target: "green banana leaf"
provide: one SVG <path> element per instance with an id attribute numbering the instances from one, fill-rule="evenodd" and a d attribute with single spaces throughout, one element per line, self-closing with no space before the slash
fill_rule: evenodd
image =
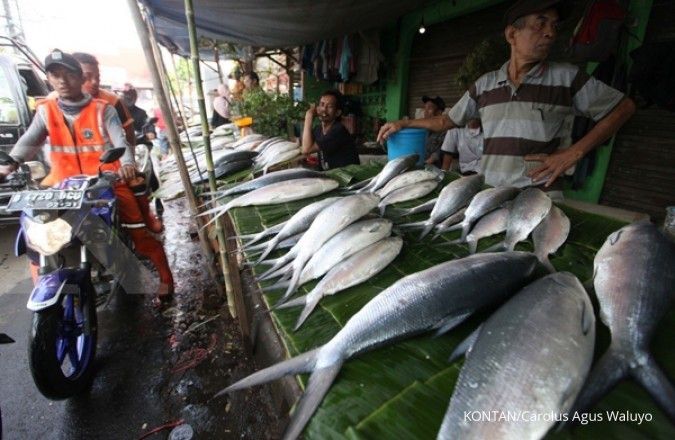
<path id="1" fill-rule="evenodd" d="M 406 340 L 361 355 L 345 363 L 338 377 L 304 432 L 306 439 L 435 439 L 463 361 L 448 363 L 447 359 L 455 347 L 460 342 L 489 315 L 489 311 L 473 317 L 448 334 L 437 338 L 427 335 Z M 459 232 L 447 233 L 433 241 L 429 238 L 417 241 L 417 231 L 405 235 L 403 250 L 390 266 L 368 281 L 323 300 L 297 333 L 292 330 L 301 308 L 272 311 L 271 316 L 290 357 L 317 347 L 328 341 L 362 306 L 384 289 L 402 277 L 442 262 L 468 255 L 467 246 L 442 244 L 459 237 Z M 601 414 L 604 420 L 585 424 L 548 435 L 554 439 L 634 439 L 675 438 L 675 428 L 642 389 L 630 382 L 623 382 L 591 410 Z M 570 219 L 572 226 L 568 240 L 550 259 L 556 269 L 572 272 L 584 283 L 592 279 L 594 255 L 610 233 L 623 226 L 622 222 L 561 206 Z M 338 194 L 338 191 L 319 197 L 281 205 L 233 209 L 230 214 L 239 234 L 254 233 L 285 220 L 302 207 L 320 198 Z M 675 314 L 671 311 L 661 324 L 652 348 L 656 358 L 671 377 L 675 377 L 675 352 L 671 349 L 672 331 L 675 325 Z M 372 165 L 346 167 L 329 173 L 344 186 L 375 175 L 381 168 Z M 606 411 L 624 411 L 651 414 L 651 422 L 609 422 Z M 609 342 L 608 332 L 598 318 L 598 339 L 596 345 L 596 359 L 604 352 Z M 503 235 L 480 240 L 479 251 L 501 241 Z M 436 191 L 423 199 L 399 204 L 396 208 L 415 206 L 425 200 L 436 197 L 443 184 Z M 269 307 L 275 303 L 284 291 L 274 291 L 263 296 Z M 428 213 L 402 218 L 396 222 L 418 221 L 427 217 Z M 317 282 L 311 282 L 301 287 L 296 295 L 308 293 Z M 518 250 L 533 250 L 530 241 L 517 245 Z M 447 175 L 443 185 L 459 176 Z M 266 266 L 254 267 L 254 273 L 261 273 Z M 300 383 L 304 386 L 307 376 L 301 376 Z"/>

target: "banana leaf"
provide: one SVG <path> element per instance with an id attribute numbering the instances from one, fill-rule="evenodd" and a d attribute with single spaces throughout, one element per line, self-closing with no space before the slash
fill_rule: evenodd
<path id="1" fill-rule="evenodd" d="M 405 340 L 361 355 L 347 362 L 303 434 L 308 439 L 435 439 L 463 361 L 448 363 L 447 359 L 457 344 L 462 340 L 489 315 L 487 311 L 474 317 L 446 335 L 437 338 L 427 335 Z M 322 300 L 315 311 L 297 333 L 292 330 L 301 308 L 272 311 L 271 317 L 290 357 L 317 347 L 329 340 L 362 306 L 384 289 L 405 275 L 425 269 L 441 262 L 466 256 L 468 251 L 465 245 L 439 245 L 444 240 L 458 239 L 459 231 L 444 234 L 436 240 L 417 240 L 417 231 L 404 236 L 404 249 L 390 266 L 368 281 Z M 631 382 L 623 382 L 590 411 L 603 415 L 603 420 L 564 429 L 547 437 L 554 439 L 636 439 L 675 438 L 675 429 L 643 390 Z M 610 233 L 625 225 L 619 221 L 561 206 L 570 219 L 572 226 L 568 240 L 550 259 L 556 269 L 572 272 L 584 283 L 592 278 L 594 255 Z M 230 211 L 238 234 L 253 233 L 285 220 L 302 207 L 319 198 L 314 198 L 281 205 L 239 208 Z M 672 331 L 675 326 L 675 314 L 672 310 L 663 321 L 651 349 L 670 377 L 675 377 L 675 352 L 671 349 Z M 348 179 L 352 183 L 375 175 L 380 169 L 376 166 L 350 166 L 339 170 L 341 185 Z M 606 411 L 626 411 L 651 415 L 651 421 L 641 423 L 609 421 Z M 598 318 L 596 358 L 604 352 L 609 343 L 608 331 Z M 479 244 L 479 251 L 502 240 L 504 235 L 483 239 Z M 399 204 L 396 208 L 409 207 L 436 196 L 442 185 L 437 190 L 423 199 Z M 276 303 L 282 292 L 263 295 L 268 306 Z M 297 295 L 308 293 L 317 282 L 311 282 L 301 287 Z M 428 213 L 406 217 L 403 221 L 414 221 L 426 218 Z M 517 245 L 518 250 L 532 251 L 531 241 Z M 307 376 L 299 376 L 300 385 L 304 386 Z M 459 176 L 447 175 L 444 184 Z M 336 195 L 338 191 L 320 197 Z"/>

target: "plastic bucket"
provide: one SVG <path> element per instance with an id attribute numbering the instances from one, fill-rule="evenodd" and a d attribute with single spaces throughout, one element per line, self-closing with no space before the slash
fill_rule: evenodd
<path id="1" fill-rule="evenodd" d="M 388 161 L 398 157 L 415 153 L 419 155 L 418 165 L 423 165 L 425 158 L 425 145 L 427 130 L 418 128 L 404 128 L 390 136 L 387 140 L 387 147 Z"/>

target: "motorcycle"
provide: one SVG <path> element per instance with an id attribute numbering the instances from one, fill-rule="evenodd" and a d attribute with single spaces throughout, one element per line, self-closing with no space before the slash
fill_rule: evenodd
<path id="1" fill-rule="evenodd" d="M 155 134 L 155 124 L 158 118 L 150 118 L 143 127 L 141 131 L 135 131 L 136 140 L 135 155 L 135 161 L 138 171 L 144 175 L 146 181 L 153 192 L 159 190 L 159 180 L 156 174 L 153 161 L 151 155 L 153 143 L 148 134 Z M 165 211 L 161 199 L 155 197 L 155 210 L 159 216 Z"/>
<path id="2" fill-rule="evenodd" d="M 20 211 L 20 228 L 15 245 L 17 257 L 26 253 L 31 261 L 39 265 L 37 281 L 26 306 L 33 312 L 28 348 L 30 370 L 36 386 L 43 395 L 53 400 L 69 398 L 87 389 L 93 378 L 98 331 L 97 324 L 97 297 L 110 298 L 118 292 L 123 292 L 130 278 L 124 280 L 124 273 L 133 274 L 141 266 L 120 234 L 113 185 L 117 178 L 116 173 L 99 170 L 98 176 L 77 175 L 66 179 L 55 189 L 39 189 L 33 180 L 29 170 L 23 165 L 8 178 L 12 183 L 27 183 L 25 190 L 12 195 L 6 209 L 13 212 Z M 124 154 L 125 148 L 107 150 L 100 158 L 102 164 L 115 162 Z M 5 165 L 15 163 L 11 157 L 0 151 L 0 164 Z"/>
<path id="3" fill-rule="evenodd" d="M 0 345 L 5 344 L 14 343 L 15 341 L 7 335 L 3 333 L 0 333 Z M 2 440 L 2 414 L 0 410 L 0 440 Z"/>

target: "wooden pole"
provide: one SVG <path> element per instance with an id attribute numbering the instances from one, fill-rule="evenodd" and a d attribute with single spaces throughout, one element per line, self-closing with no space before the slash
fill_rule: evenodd
<path id="1" fill-rule="evenodd" d="M 198 205 L 192 187 L 188 171 L 181 150 L 178 133 L 171 109 L 162 82 L 158 66 L 154 57 L 149 33 L 136 0 L 127 0 L 151 75 L 154 89 L 158 96 L 158 101 L 162 113 L 165 117 L 170 145 L 175 155 L 181 180 L 183 185 L 191 214 L 195 218 L 199 212 L 197 207 Z M 208 270 L 222 293 L 215 264 L 215 259 L 204 230 L 200 230 L 199 235 L 202 251 L 206 257 Z"/>
<path id="2" fill-rule="evenodd" d="M 185 0 L 185 8 L 190 44 L 193 69 L 197 98 L 201 120 L 209 187 L 212 194 L 217 191 L 210 140 L 210 131 L 206 109 L 203 91 L 199 60 L 199 51 L 198 47 L 194 14 L 193 4 L 192 0 Z M 237 317 L 237 311 L 235 305 L 235 298 L 229 273 L 229 267 L 227 259 L 227 254 L 225 237 L 221 221 L 216 221 L 216 232 L 218 243 L 221 268 L 224 276 L 228 305 L 230 313 L 233 317 Z"/>

